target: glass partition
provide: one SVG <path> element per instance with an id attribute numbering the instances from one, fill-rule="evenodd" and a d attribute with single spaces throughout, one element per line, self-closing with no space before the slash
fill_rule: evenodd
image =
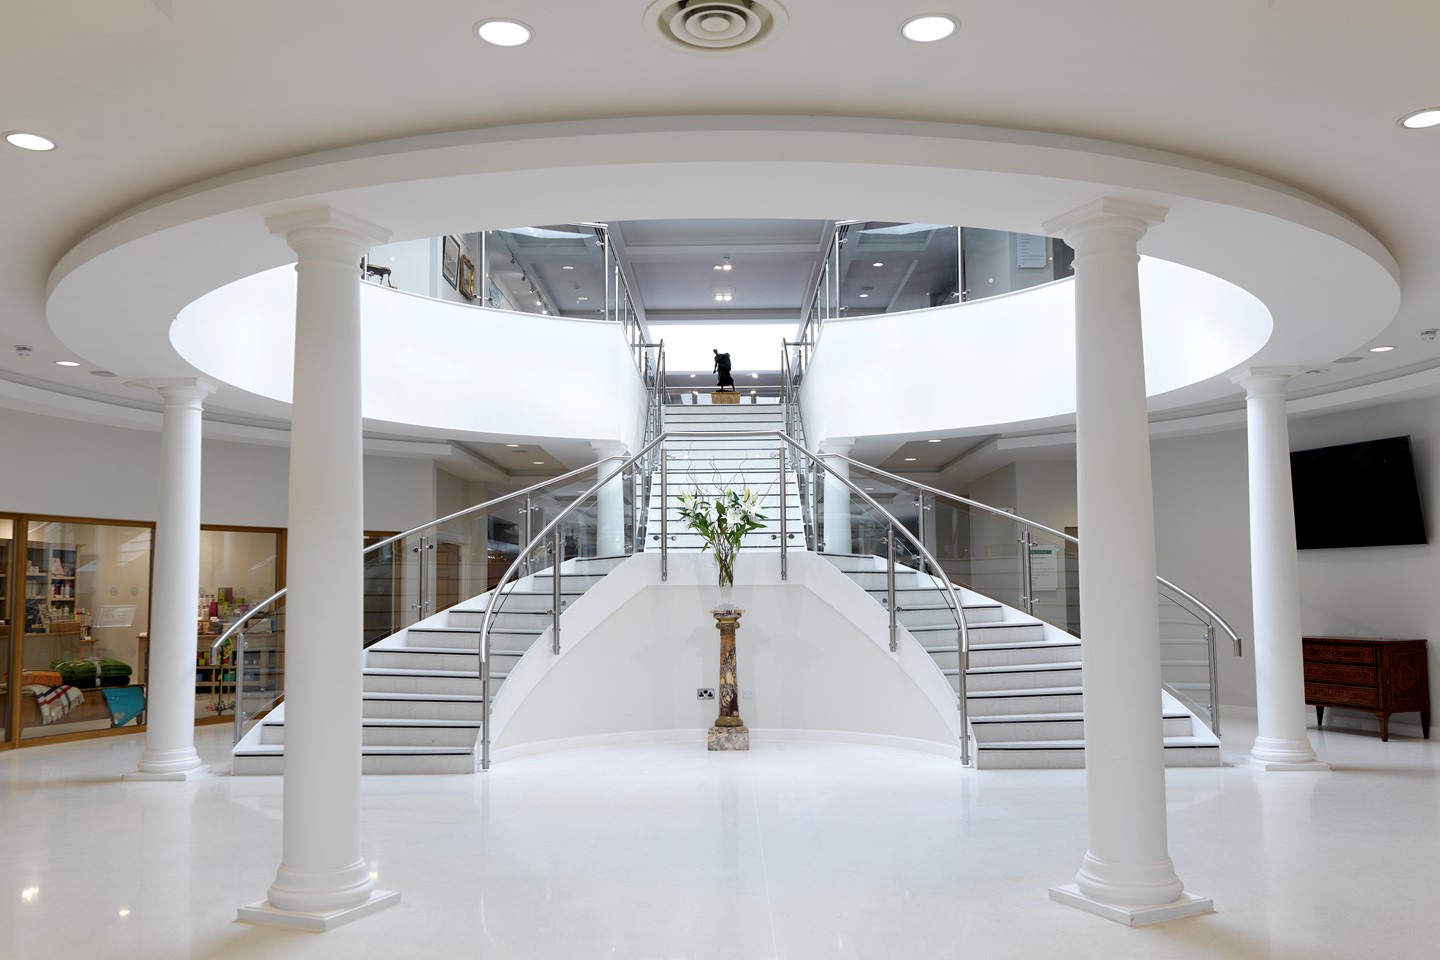
<path id="1" fill-rule="evenodd" d="M 1072 276 L 1074 252 L 1065 242 L 1056 238 L 966 227 L 961 232 L 965 300 L 976 300 L 1009 293 Z"/>
<path id="2" fill-rule="evenodd" d="M 21 659 L 22 687 L 20 709 L 21 738 L 33 738 L 112 727 L 111 702 L 134 699 L 141 709 L 128 712 L 125 724 L 140 721 L 147 660 L 152 541 L 152 527 L 114 523 L 40 519 L 27 521 L 24 554 L 18 558 L 24 579 Z M 74 692 L 57 694 L 36 689 L 43 685 L 62 686 Z M 131 694 L 106 693 L 122 686 L 136 688 Z"/>
<path id="3" fill-rule="evenodd" d="M 268 613 L 252 618 L 245 631 L 245 648 L 240 650 L 233 642 L 214 647 L 225 629 L 242 619 L 253 607 L 282 587 L 283 532 L 276 529 L 204 529 L 200 532 L 200 590 L 197 608 L 197 641 L 195 718 L 222 720 L 235 711 L 241 695 L 250 698 L 283 690 L 284 652 L 283 621 Z M 246 684 L 236 682 L 243 673 Z"/>
<path id="4" fill-rule="evenodd" d="M 11 687 L 9 673 L 12 661 L 12 646 L 10 621 L 11 613 L 9 606 L 10 586 L 14 579 L 12 565 L 15 558 L 14 540 L 16 523 L 15 518 L 0 518 L 0 670 L 4 670 L 4 676 L 0 683 L 0 750 L 9 743 L 11 706 L 10 695 Z"/>

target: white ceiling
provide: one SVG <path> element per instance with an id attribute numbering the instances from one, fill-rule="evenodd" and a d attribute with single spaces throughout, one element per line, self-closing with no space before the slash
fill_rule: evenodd
<path id="1" fill-rule="evenodd" d="M 1322 357 L 1308 357 L 1292 391 L 1318 407 L 1430 388 L 1440 364 L 1440 342 L 1422 342 L 1418 332 L 1440 324 L 1440 218 L 1440 129 L 1406 132 L 1395 123 L 1405 112 L 1440 104 L 1440 7 L 1431 0 L 1214 0 L 1200 5 L 1138 0 L 876 3 L 871 0 L 783 0 L 789 25 L 766 45 L 750 52 L 692 53 L 661 44 L 640 22 L 648 0 L 502 0 L 484 5 L 438 0 L 403 7 L 374 0 L 220 3 L 209 0 L 116 0 L 93 4 L 13 4 L 0 43 L 0 130 L 42 133 L 60 146 L 47 155 L 0 146 L 0 262 L 5 265 L 6 295 L 0 317 L 8 343 L 35 347 L 28 360 L 0 348 L 0 403 L 30 409 L 66 406 L 77 396 L 153 410 L 154 395 L 101 376 L 83 352 L 79 369 L 54 366 L 77 353 L 53 334 L 46 313 L 47 285 L 57 264 L 86 234 L 161 195 L 261 164 L 378 141 L 523 123 L 701 115 L 892 118 L 1079 136 L 1220 164 L 1327 203 L 1377 239 L 1398 264 L 1400 299 L 1356 320 L 1356 337 Z M 755 302 L 732 308 L 737 320 L 793 305 L 798 265 L 822 243 L 827 218 L 926 219 L 925 210 L 871 210 L 866 198 L 896 188 L 856 173 L 830 181 L 830 208 L 796 208 L 763 209 L 768 185 L 741 161 L 697 167 L 689 182 L 608 181 L 604 153 L 567 157 L 595 201 L 589 209 L 553 209 L 545 195 L 529 194 L 534 216 L 488 226 L 592 220 L 627 212 L 620 232 L 651 307 L 683 318 L 705 261 L 719 253 L 746 265 Z M 898 24 L 910 12 L 949 12 L 962 23 L 954 38 L 924 47 L 900 39 Z M 517 16 L 536 30 L 527 47 L 502 50 L 477 42 L 470 29 L 481 16 Z M 1277 249 L 1253 271 L 1273 263 L 1274 283 L 1345 291 L 1349 277 L 1314 271 Z M 108 309 L 127 328 L 156 276 L 110 279 Z M 254 408 L 221 393 L 206 416 L 248 424 L 284 420 L 284 410 Z M 734 234 L 708 237 L 697 225 L 655 223 L 703 208 L 707 219 L 733 207 Z M 968 206 L 986 216 L 1026 197 L 936 196 L 937 206 Z M 248 251 L 229 249 L 217 233 L 214 274 L 247 265 Z M 203 284 L 208 268 L 186 265 L 176 291 Z M 1391 354 L 1365 352 L 1379 342 L 1398 346 Z M 508 179 L 518 194 L 531 182 L 518 174 Z M 467 204 L 517 200 L 498 193 Z"/>

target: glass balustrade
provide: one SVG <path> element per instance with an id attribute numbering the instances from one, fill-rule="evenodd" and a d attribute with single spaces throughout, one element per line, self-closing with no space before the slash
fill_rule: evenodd
<path id="1" fill-rule="evenodd" d="M 843 460 L 854 483 L 884 507 L 921 542 L 950 582 L 1019 610 L 1075 636 L 1081 636 L 1079 542 L 1074 536 L 1001 510 L 914 482 L 852 460 Z M 1215 640 L 1218 634 L 1229 638 L 1239 654 L 1240 639 L 1224 619 L 1187 592 L 1162 578 L 1157 580 L 1156 638 L 1160 648 L 1163 681 L 1168 690 L 1217 732 Z M 883 539 L 883 525 L 855 510 L 851 513 L 857 552 L 874 553 Z M 835 515 L 834 510 L 821 510 L 826 517 Z"/>

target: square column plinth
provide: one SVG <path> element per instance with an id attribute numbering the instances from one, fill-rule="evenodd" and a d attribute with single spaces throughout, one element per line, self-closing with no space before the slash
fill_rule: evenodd
<path id="1" fill-rule="evenodd" d="M 707 736 L 707 749 L 711 751 L 748 751 L 750 747 L 748 727 L 741 725 L 739 726 L 712 726 L 709 730 Z"/>

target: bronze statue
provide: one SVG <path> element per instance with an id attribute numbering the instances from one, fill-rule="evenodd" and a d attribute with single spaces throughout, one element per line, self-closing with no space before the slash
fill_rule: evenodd
<path id="1" fill-rule="evenodd" d="M 734 383 L 731 373 L 731 361 L 729 353 L 721 353 L 716 349 L 711 349 L 715 356 L 714 371 L 717 375 L 718 389 L 723 390 L 728 387 L 734 392 Z"/>

